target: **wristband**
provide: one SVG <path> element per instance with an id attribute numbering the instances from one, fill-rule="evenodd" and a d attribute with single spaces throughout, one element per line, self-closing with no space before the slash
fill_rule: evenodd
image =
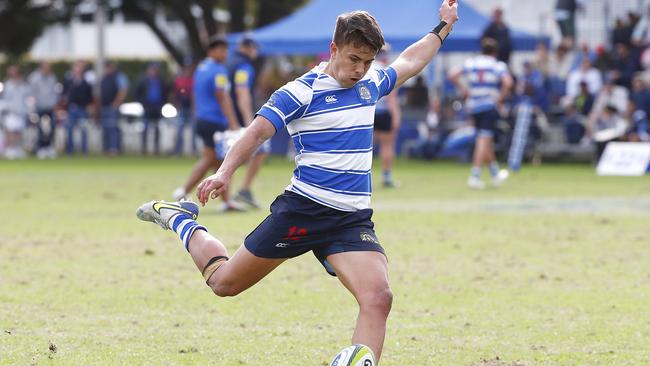
<path id="1" fill-rule="evenodd" d="M 432 33 L 435 35 L 440 39 L 441 45 L 447 37 L 448 35 L 443 39 L 440 35 L 440 32 L 447 24 L 449 24 L 444 21 L 440 21 L 440 23 L 431 31 L 428 33 Z"/>

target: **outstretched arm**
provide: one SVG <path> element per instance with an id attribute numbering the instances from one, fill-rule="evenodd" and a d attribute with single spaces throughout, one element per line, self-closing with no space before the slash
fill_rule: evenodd
<path id="1" fill-rule="evenodd" d="M 458 19 L 457 0 L 443 0 L 440 11 L 441 28 L 436 27 L 437 33 L 429 33 L 421 39 L 410 46 L 404 51 L 400 55 L 390 66 L 397 72 L 397 78 L 396 87 L 398 87 L 410 78 L 420 73 L 425 66 L 429 63 L 440 48 L 442 44 L 441 40 L 445 39 L 451 31 L 454 24 Z"/>
<path id="2" fill-rule="evenodd" d="M 233 146 L 227 154 L 224 161 L 216 173 L 204 179 L 199 185 L 197 189 L 197 197 L 203 206 L 210 198 L 214 199 L 227 190 L 229 184 L 232 176 L 237 168 L 249 160 L 252 155 L 262 143 L 271 137 L 275 134 L 275 128 L 271 122 L 262 116 L 258 115 L 247 129 L 244 134 Z"/>

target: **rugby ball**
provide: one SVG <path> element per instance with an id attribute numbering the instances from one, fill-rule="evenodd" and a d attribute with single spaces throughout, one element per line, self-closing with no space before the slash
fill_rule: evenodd
<path id="1" fill-rule="evenodd" d="M 357 344 L 345 348 L 338 353 L 328 366 L 376 366 L 376 364 L 372 350 L 367 346 L 361 344 Z"/>

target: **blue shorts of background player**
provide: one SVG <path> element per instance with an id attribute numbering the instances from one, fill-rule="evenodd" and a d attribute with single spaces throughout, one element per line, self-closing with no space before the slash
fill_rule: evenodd
<path id="1" fill-rule="evenodd" d="M 476 113 L 472 115 L 474 120 L 478 136 L 483 136 L 490 137 L 494 138 L 496 131 L 498 121 L 500 117 L 498 111 L 495 109 L 490 109 L 485 111 Z"/>

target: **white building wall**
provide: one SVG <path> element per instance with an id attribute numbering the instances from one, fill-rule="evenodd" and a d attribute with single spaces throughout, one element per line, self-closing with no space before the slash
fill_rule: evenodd
<path id="1" fill-rule="evenodd" d="M 97 29 L 94 23 L 73 22 L 68 25 L 57 25 L 49 27 L 35 43 L 30 52 L 31 57 L 35 59 L 47 59 L 51 60 L 62 59 L 95 58 L 97 54 Z M 105 29 L 105 52 L 107 58 L 139 58 L 150 59 L 163 58 L 168 56 L 167 52 L 156 36 L 144 23 L 127 22 L 107 23 Z"/>

